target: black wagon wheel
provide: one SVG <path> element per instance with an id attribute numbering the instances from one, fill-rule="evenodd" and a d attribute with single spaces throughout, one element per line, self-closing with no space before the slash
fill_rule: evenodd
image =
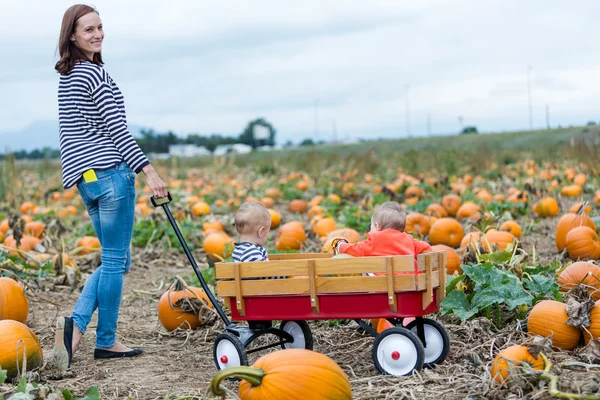
<path id="1" fill-rule="evenodd" d="M 237 336 L 229 332 L 222 332 L 215 340 L 213 350 L 213 356 L 217 369 L 220 370 L 227 367 L 248 365 L 248 356 L 244 346 Z"/>
<path id="2" fill-rule="evenodd" d="M 302 348 L 312 350 L 313 348 L 313 339 L 311 331 L 309 326 L 307 322 L 303 320 L 299 320 L 295 321 L 281 321 L 280 329 L 288 333 L 293 337 L 294 341 L 282 344 L 281 346 L 283 349 L 294 348 Z"/>
<path id="3" fill-rule="evenodd" d="M 424 366 L 430 368 L 444 361 L 449 353 L 450 347 L 450 340 L 448 332 L 442 324 L 432 319 L 424 318 L 422 321 L 425 338 L 424 355 Z M 418 336 L 418 319 L 409 323 L 406 328 L 410 330 Z"/>
<path id="4" fill-rule="evenodd" d="M 409 375 L 414 370 L 421 370 L 424 362 L 424 348 L 422 343 L 414 332 L 402 327 L 395 327 L 384 330 L 376 337 L 373 346 L 372 356 L 376 368 L 383 374 L 401 376 Z"/>

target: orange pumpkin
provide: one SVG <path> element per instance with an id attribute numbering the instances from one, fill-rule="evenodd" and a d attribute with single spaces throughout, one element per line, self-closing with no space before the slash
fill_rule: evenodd
<path id="1" fill-rule="evenodd" d="M 234 246 L 234 241 L 227 233 L 223 232 L 215 232 L 205 237 L 203 245 L 204 250 L 206 255 L 210 258 L 215 261 L 222 261 L 227 258 L 231 256 Z"/>
<path id="2" fill-rule="evenodd" d="M 406 199 L 413 198 L 417 198 L 417 200 L 423 198 L 423 192 L 421 188 L 417 186 L 410 186 L 408 187 L 407 187 L 404 193 Z"/>
<path id="3" fill-rule="evenodd" d="M 567 234 L 566 243 L 565 242 L 566 249 L 569 255 L 573 260 L 586 259 L 593 259 L 595 260 L 600 258 L 600 242 L 597 233 L 589 227 L 581 226 L 573 229 Z"/>
<path id="4" fill-rule="evenodd" d="M 467 247 L 468 249 L 475 250 L 475 246 L 480 243 L 481 236 L 481 232 L 479 231 L 473 231 L 465 234 L 462 240 L 461 239 L 460 247 Z"/>
<path id="5" fill-rule="evenodd" d="M 198 216 L 210 214 L 211 210 L 210 206 L 205 202 L 201 201 L 197 202 L 192 205 L 192 213 L 194 216 Z"/>
<path id="6" fill-rule="evenodd" d="M 583 331 L 585 343 L 587 345 L 591 339 L 596 339 L 600 338 L 600 300 L 597 300 L 592 308 L 590 312 L 591 325 Z"/>
<path id="7" fill-rule="evenodd" d="M 429 240 L 432 245 L 443 244 L 453 248 L 458 248 L 464 236 L 464 229 L 460 223 L 454 219 L 450 218 L 439 218 L 431 227 L 429 233 Z"/>
<path id="8" fill-rule="evenodd" d="M 35 205 L 34 203 L 30 201 L 26 201 L 21 204 L 20 209 L 21 213 L 31 215 L 36 206 Z"/>
<path id="9" fill-rule="evenodd" d="M 224 228 L 221 222 L 220 221 L 215 219 L 216 220 L 211 220 L 203 222 L 202 228 L 203 232 L 214 231 L 220 231 L 224 232 Z"/>
<path id="10" fill-rule="evenodd" d="M 461 199 L 458 195 L 454 194 L 447 194 L 442 199 L 441 204 L 444 208 L 449 216 L 455 216 L 458 210 L 462 203 Z"/>
<path id="11" fill-rule="evenodd" d="M 515 238 L 520 239 L 522 234 L 522 231 L 520 226 L 517 222 L 513 220 L 509 220 L 502 223 L 499 228 L 500 231 L 504 231 L 508 232 L 514 236 Z"/>
<path id="12" fill-rule="evenodd" d="M 20 284 L 10 278 L 4 277 L 0 277 L 0 320 L 15 320 L 24 323 L 28 315 L 28 300 Z"/>
<path id="13" fill-rule="evenodd" d="M 525 364 L 531 369 L 536 370 L 543 370 L 547 364 L 539 354 L 536 358 L 530 354 L 528 349 L 526 346 L 518 345 L 513 345 L 499 352 L 499 353 L 494 359 L 491 369 L 492 378 L 496 380 L 497 383 L 502 383 L 506 380 L 511 369 L 509 363 L 515 366 L 521 366 Z"/>
<path id="14" fill-rule="evenodd" d="M 587 226 L 591 228 L 595 231 L 596 227 L 594 223 L 591 218 L 585 215 L 579 215 L 572 213 L 567 213 L 561 217 L 557 226 L 556 230 L 556 234 L 555 241 L 558 251 L 561 251 L 565 248 L 567 235 L 571 229 L 580 226 Z"/>
<path id="15" fill-rule="evenodd" d="M 566 324 L 568 317 L 566 310 L 566 304 L 551 300 L 544 300 L 537 303 L 532 309 L 527 319 L 527 329 L 529 333 L 546 337 L 552 335 L 552 344 L 560 349 L 572 350 L 578 345 L 581 335 L 581 331 L 577 328 Z"/>
<path id="16" fill-rule="evenodd" d="M 307 203 L 305 200 L 299 199 L 295 199 L 290 202 L 289 207 L 290 212 L 295 213 L 299 213 L 301 214 L 307 211 Z"/>
<path id="17" fill-rule="evenodd" d="M 493 230 L 489 230 L 484 236 L 481 240 L 483 246 L 486 251 L 491 251 L 490 246 L 494 246 L 501 250 L 505 250 L 509 243 L 514 243 L 514 236 L 508 232 L 502 231 Z"/>
<path id="18" fill-rule="evenodd" d="M 573 183 L 578 186 L 584 186 L 587 181 L 587 177 L 585 174 L 581 173 L 575 176 L 573 180 Z"/>
<path id="19" fill-rule="evenodd" d="M 23 252 L 28 252 L 32 250 L 36 245 L 40 243 L 40 239 L 36 237 L 27 235 L 23 235 L 19 244 L 18 249 Z M 21 252 L 17 251 L 17 245 L 16 240 L 13 236 L 9 236 L 5 238 L 3 243 L 6 248 L 10 249 L 9 254 L 15 256 L 21 256 Z"/>
<path id="20" fill-rule="evenodd" d="M 306 349 L 295 348 L 272 352 L 261 357 L 250 367 L 246 366 L 225 368 L 219 371 L 213 378 L 211 382 L 211 392 L 216 395 L 225 394 L 220 385 L 223 379 L 234 377 L 242 379 L 238 391 L 239 398 L 245 400 L 343 400 L 352 400 L 351 386 L 347 376 L 339 366 L 326 355 Z"/>
<path id="21" fill-rule="evenodd" d="M 405 232 L 410 233 L 417 233 L 423 236 L 427 235 L 429 233 L 430 227 L 429 221 L 429 217 L 419 213 L 411 213 L 406 217 Z"/>
<path id="22" fill-rule="evenodd" d="M 272 208 L 275 204 L 275 202 L 273 198 L 269 197 L 263 197 L 260 201 L 266 209 L 267 208 Z"/>
<path id="23" fill-rule="evenodd" d="M 476 221 L 481 218 L 481 211 L 479 206 L 473 202 L 467 201 L 461 205 L 457 211 L 456 216 L 457 221 L 463 221 L 467 219 L 474 221 Z"/>
<path id="24" fill-rule="evenodd" d="M 439 218 L 447 217 L 449 215 L 448 214 L 445 208 L 440 204 L 436 203 L 432 203 L 427 207 L 425 211 L 425 215 L 432 216 Z"/>
<path id="25" fill-rule="evenodd" d="M 515 190 L 510 194 L 506 200 L 508 202 L 516 203 L 520 203 L 522 204 L 527 203 L 528 199 L 528 195 L 527 192 L 519 190 Z"/>
<path id="26" fill-rule="evenodd" d="M 577 285 L 582 284 L 587 287 L 590 294 L 596 300 L 600 300 L 600 267 L 591 262 L 583 261 L 579 261 L 570 265 L 561 272 L 558 278 L 557 283 L 561 291 L 565 292 L 568 291 Z"/>
<path id="27" fill-rule="evenodd" d="M 265 195 L 266 196 L 273 198 L 274 200 L 278 200 L 281 196 L 281 193 L 279 189 L 274 187 L 271 187 L 267 189 L 266 188 Z"/>
<path id="28" fill-rule="evenodd" d="M 553 217 L 559 214 L 559 208 L 558 204 L 554 198 L 546 197 L 534 204 L 533 210 L 536 215 L 540 217 Z"/>
<path id="29" fill-rule="evenodd" d="M 279 250 L 300 250 L 306 241 L 307 237 L 305 232 L 304 227 L 299 221 L 292 221 L 285 224 L 280 227 L 277 233 L 275 247 Z"/>
<path id="30" fill-rule="evenodd" d="M 590 215 L 592 214 L 592 210 L 591 206 L 587 203 L 583 208 L 584 203 L 582 202 L 578 202 L 574 204 L 573 205 L 568 212 L 577 214 L 581 212 L 582 213 L 586 213 L 584 214 Z"/>
<path id="31" fill-rule="evenodd" d="M 280 226 L 281 220 L 281 215 L 276 211 L 272 209 L 270 209 L 266 210 L 270 213 L 271 217 L 271 229 L 275 229 Z"/>
<path id="32" fill-rule="evenodd" d="M 462 273 L 461 264 L 461 259 L 454 249 L 453 249 L 448 246 L 439 244 L 441 245 L 435 245 L 431 247 L 433 251 L 446 251 L 446 267 L 447 273 L 451 275 L 457 272 L 460 274 Z"/>
<path id="33" fill-rule="evenodd" d="M 581 186 L 574 184 L 576 185 L 570 185 L 566 186 L 561 189 L 561 195 L 568 197 L 577 197 L 581 195 L 582 191 L 582 190 Z"/>
<path id="34" fill-rule="evenodd" d="M 41 222 L 37 221 L 32 221 L 25 224 L 24 233 L 27 235 L 33 236 L 42 239 L 45 233 L 45 226 L 46 225 Z"/>
<path id="35" fill-rule="evenodd" d="M 101 244 L 98 238 L 94 236 L 85 236 L 78 239 L 75 244 L 76 247 L 82 247 L 80 254 L 88 254 L 100 249 L 101 249 Z"/>
<path id="36" fill-rule="evenodd" d="M 4 233 L 6 236 L 6 234 L 10 229 L 9 223 L 8 219 L 4 219 L 1 223 L 0 221 L 0 232 Z"/>
<path id="37" fill-rule="evenodd" d="M 29 327 L 19 321 L 9 320 L 0 320 L 0 364 L 3 369 L 7 371 L 8 379 L 16 378 L 18 373 L 17 360 L 21 368 L 24 354 L 27 361 L 27 372 L 39 367 L 43 364 L 43 355 L 42 350 L 36 335 Z"/>
<path id="38" fill-rule="evenodd" d="M 316 222 L 313 228 L 313 232 L 317 234 L 319 237 L 323 237 L 328 235 L 330 232 L 334 231 L 336 227 L 336 223 L 333 218 L 323 218 Z"/>
<path id="39" fill-rule="evenodd" d="M 177 277 L 175 281 L 166 292 L 162 294 L 158 304 L 158 312 L 159 320 L 164 327 L 169 331 L 173 331 L 179 327 L 183 329 L 195 329 L 203 325 L 205 322 L 198 316 L 202 314 L 199 311 L 195 313 L 191 310 L 199 310 L 202 305 L 197 302 L 203 302 L 205 306 L 213 307 L 204 291 L 200 288 L 187 285 L 181 278 Z"/>

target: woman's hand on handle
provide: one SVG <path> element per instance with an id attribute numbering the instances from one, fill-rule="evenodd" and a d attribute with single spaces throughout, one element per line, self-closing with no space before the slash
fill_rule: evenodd
<path id="1" fill-rule="evenodd" d="M 154 169 L 152 165 L 148 163 L 142 170 L 145 175 L 147 183 L 153 194 L 154 198 L 162 198 L 167 196 L 168 192 L 165 184 Z"/>

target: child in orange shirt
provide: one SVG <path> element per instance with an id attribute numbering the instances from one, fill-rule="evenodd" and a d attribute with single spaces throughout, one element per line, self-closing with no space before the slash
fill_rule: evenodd
<path id="1" fill-rule="evenodd" d="M 340 253 L 359 257 L 366 256 L 405 255 L 411 255 L 415 256 L 424 252 L 431 251 L 431 246 L 426 242 L 415 239 L 409 234 L 404 232 L 406 220 L 406 214 L 402 209 L 398 203 L 389 201 L 382 204 L 376 209 L 372 217 L 368 239 L 361 242 L 350 244 L 346 239 L 338 239 L 335 245 L 335 249 Z"/>

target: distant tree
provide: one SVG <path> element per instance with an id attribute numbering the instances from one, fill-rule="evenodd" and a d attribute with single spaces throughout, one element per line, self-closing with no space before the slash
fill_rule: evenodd
<path id="1" fill-rule="evenodd" d="M 310 146 L 315 144 L 313 140 L 309 138 L 305 139 L 300 143 L 300 146 Z"/>
<path id="2" fill-rule="evenodd" d="M 293 147 L 293 142 L 291 140 L 287 140 L 283 146 L 284 147 Z"/>
<path id="3" fill-rule="evenodd" d="M 263 118 L 257 118 L 256 120 L 250 121 L 242 133 L 239 137 L 239 143 L 242 143 L 253 147 L 254 148 L 264 145 L 273 146 L 275 145 L 275 137 L 276 131 L 270 123 Z M 255 125 L 261 125 L 269 129 L 270 133 L 269 138 L 265 140 L 255 140 L 254 135 L 254 129 Z"/>
<path id="4" fill-rule="evenodd" d="M 462 129 L 461 134 L 478 134 L 478 130 L 477 130 L 476 126 L 466 126 Z"/>
<path id="5" fill-rule="evenodd" d="M 596 121 L 588 121 L 587 126 L 593 126 L 597 125 Z"/>

